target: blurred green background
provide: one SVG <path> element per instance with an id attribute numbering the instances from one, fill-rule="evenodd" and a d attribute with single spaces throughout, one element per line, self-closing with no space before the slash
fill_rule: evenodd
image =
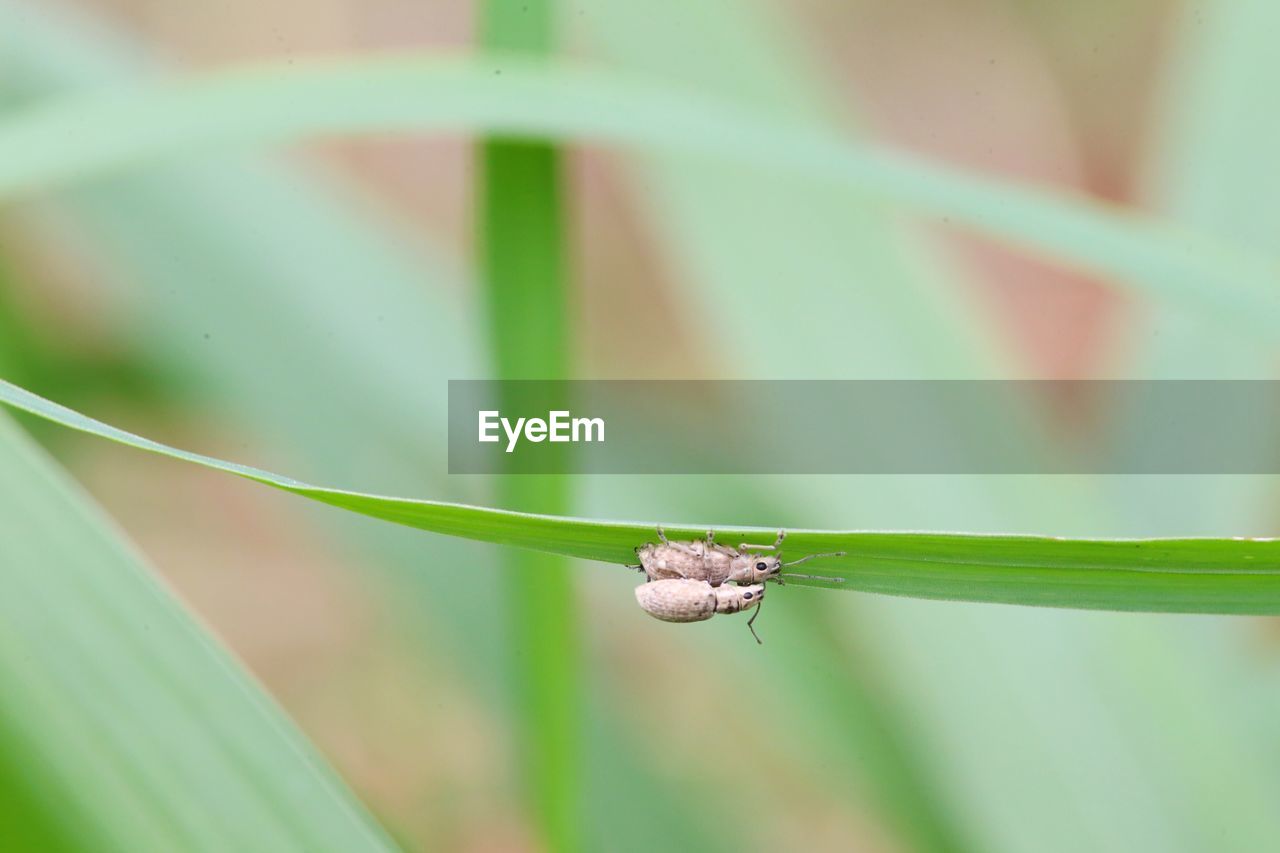
<path id="1" fill-rule="evenodd" d="M 1275 359 L 1267 342 L 1116 281 L 1103 281 L 842 190 L 708 158 L 478 141 L 452 136 L 329 139 L 271 152 L 201 155 L 6 203 L 0 221 L 0 377 L 148 436 L 339 487 L 591 516 L 804 527 L 966 530 L 1103 536 L 1264 535 L 1276 530 L 1271 477 L 597 477 L 513 483 L 445 474 L 446 379 L 553 374 L 582 378 L 1271 378 Z M 1272 620 L 1069 612 L 785 590 L 771 596 L 760 648 L 733 618 L 688 627 L 657 624 L 634 605 L 635 574 L 600 564 L 568 564 L 353 518 L 245 483 L 22 421 L 106 510 L 200 621 L 243 661 L 398 843 L 409 849 L 746 849 L 1022 851 L 1258 851 L 1280 847 L 1280 634 Z M 472 4 L 399 0 L 79 0 L 0 0 L 0 123 L 47 98 L 241 63 L 410 50 L 540 49 L 738 103 L 764 121 L 806 119 L 983 174 L 1108 199 L 1269 254 L 1280 226 L 1278 58 L 1270 41 L 1280 9 L 1262 0 L 1096 2 L 893 0 L 672 0 L 491 4 L 488 30 Z M 0 683 L 1 839 L 43 850 L 72 820 L 22 727 L 34 696 L 13 679 Z M 77 788 L 76 801 L 131 783 L 126 750 Z M 520 14 L 545 15 L 552 37 L 521 40 Z M 91 833 L 61 840 L 73 850 L 113 845 Z M 216 828 L 189 848 L 223 849 Z M 1160 424 L 1126 423 L 1136 442 Z M 8 542 L 42 534 L 11 524 Z M 245 849 L 287 847 L 261 835 Z"/>

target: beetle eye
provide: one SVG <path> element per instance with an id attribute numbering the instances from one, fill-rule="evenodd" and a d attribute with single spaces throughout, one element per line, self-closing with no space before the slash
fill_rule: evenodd
<path id="1" fill-rule="evenodd" d="M 756 565 L 756 569 L 759 571 L 763 571 L 767 570 L 767 565 L 763 562 L 758 562 Z"/>
<path id="2" fill-rule="evenodd" d="M 746 592 L 743 596 L 745 600 L 750 600 L 752 599 L 754 594 L 750 592 Z"/>

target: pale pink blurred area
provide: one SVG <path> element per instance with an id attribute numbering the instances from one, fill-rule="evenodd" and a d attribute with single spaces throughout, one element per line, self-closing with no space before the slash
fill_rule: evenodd
<path id="1" fill-rule="evenodd" d="M 1131 203 L 1150 119 L 1152 86 L 1169 39 L 1172 0 L 1092 7 L 1047 2 L 911 0 L 809 1 L 776 10 L 795 20 L 808 50 L 807 62 L 827 76 L 828 87 L 871 136 L 909 151 L 1012 180 L 1067 188 L 1104 199 Z M 145 0 L 79 0 L 83 5 L 118 19 L 185 69 L 213 68 L 240 61 L 289 61 L 298 57 L 392 50 L 459 50 L 468 48 L 474 24 L 471 4 L 454 2 L 320 0 L 315 3 L 238 0 L 212 5 Z M 995 319 L 1028 378 L 1081 378 L 1106 374 L 1119 349 L 1114 336 L 1130 306 L 1106 284 L 959 232 L 946 222 L 924 223 L 967 272 L 967 296 Z M 606 319 L 612 316 L 673 317 L 682 339 L 656 357 L 653 376 L 662 376 L 698 357 L 698 344 L 681 325 L 678 276 L 649 245 L 651 227 L 634 217 L 616 179 L 619 159 L 593 150 L 574 154 L 584 164 L 572 171 L 575 231 L 583 237 L 575 258 L 588 351 L 602 358 L 608 376 L 612 359 L 645 359 L 646 352 L 630 352 Z M 470 154 L 464 139 L 377 140 L 313 142 L 305 148 L 364 183 L 388 209 L 464 259 L 471 251 Z M 590 14 L 590 4 L 570 4 L 563 14 Z M 601 344 L 596 335 L 620 343 L 621 351 Z"/>
<path id="2" fill-rule="evenodd" d="M 980 172 L 1039 185 L 1066 188 L 1103 199 L 1131 203 L 1150 113 L 1151 85 L 1162 61 L 1171 3 L 1159 0 L 1084 9 L 1076 4 L 908 0 L 904 2 L 806 3 L 812 39 L 853 107 L 879 137 L 896 146 Z M 1114 356 L 1115 313 L 1126 311 L 1125 300 L 1104 284 L 983 240 L 969 238 L 943 223 L 938 230 L 971 274 L 975 298 L 1000 321 L 1015 349 L 1025 360 L 1024 375 L 1035 378 L 1085 378 L 1105 374 Z"/>

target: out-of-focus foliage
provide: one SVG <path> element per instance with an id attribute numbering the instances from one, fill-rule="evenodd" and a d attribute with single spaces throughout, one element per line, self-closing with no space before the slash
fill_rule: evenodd
<path id="1" fill-rule="evenodd" d="M 1170 30 L 1166 5 L 968 4 L 863 1 L 796 8 L 723 0 L 635 4 L 609 1 L 560 8 L 584 52 L 606 72 L 656 78 L 681 103 L 720 103 L 770 138 L 768 157 L 741 158 L 749 143 L 709 161 L 728 141 L 688 138 L 698 122 L 659 121 L 632 140 L 664 143 L 605 164 L 592 154 L 567 198 L 584 205 L 577 288 L 588 308 L 575 330 L 596 343 L 580 374 L 645 377 L 654 348 L 687 355 L 660 362 L 683 376 L 981 378 L 1035 374 L 1008 334 L 1045 320 L 1006 309 L 1019 292 L 1053 295 L 1044 267 L 1021 266 L 995 290 L 982 290 L 1013 262 L 1007 252 L 908 227 L 859 185 L 971 223 L 1133 288 L 1126 303 L 1109 296 L 1104 333 L 1073 317 L 1052 318 L 1066 333 L 1087 368 L 1116 376 L 1268 376 L 1275 337 L 1268 117 L 1259 110 L 1278 67 L 1265 41 L 1275 14 L 1263 0 L 1188 5 L 1167 50 L 1155 53 L 1138 34 Z M 582 568 L 579 612 L 586 643 L 581 816 L 586 847 L 889 846 L 1002 850 L 1267 850 L 1279 840 L 1275 662 L 1258 624 L 1239 620 L 1072 613 L 800 592 L 771 600 L 768 646 L 757 650 L 732 622 L 670 632 L 648 622 L 630 601 L 634 575 Z M 351 188 L 274 159 L 217 156 L 206 146 L 199 162 L 173 162 L 9 207 L 6 227 L 47 254 L 82 253 L 90 280 L 129 322 L 120 348 L 189 377 L 165 402 L 217 430 L 312 481 L 492 504 L 485 483 L 442 475 L 444 380 L 489 372 L 461 256 Z M 600 518 L 710 518 L 764 526 L 991 530 L 1097 536 L 1268 534 L 1273 526 L 1272 490 L 1264 478 L 662 478 L 583 478 L 575 514 Z M 322 509 L 304 515 L 306 537 L 352 562 L 360 589 L 386 584 L 403 648 L 435 673 L 426 695 L 465 694 L 483 731 L 516 733 L 510 622 L 500 601 L 499 549 L 362 522 Z M 361 791 L 413 846 L 517 845 L 536 836 L 508 771 L 476 771 L 468 790 L 450 753 L 420 735 L 449 722 L 431 700 L 393 709 L 405 725 L 379 772 L 347 760 Z M 40 123 L 39 101 L 169 74 L 131 40 L 63 14 L 55 3 L 3 0 L 0 89 L 11 119 Z M 929 148 L 993 154 L 985 168 L 1025 174 L 1025 160 L 1077 157 L 1053 177 L 1121 198 L 1140 172 L 1162 224 L 1054 191 L 976 178 L 967 168 L 924 169 L 866 141 L 906 125 L 930 128 Z M 1123 96 L 1152 78 L 1165 109 L 1148 134 L 1150 160 L 1098 163 L 1099 154 L 1141 110 Z M 846 187 L 822 185 L 839 171 L 791 130 L 838 124 L 857 141 L 839 149 L 875 152 Z M 224 138 L 249 138 L 279 116 L 239 116 L 235 97 L 216 115 L 187 105 Z M 68 150 L 164 127 L 166 116 L 149 125 L 104 127 L 52 140 Z M 504 733 L 485 748 L 460 738 L 453 752 L 505 766 L 523 750 Z M 432 27 L 449 23 L 389 1 L 341 7 Z M 577 121 L 632 123 L 647 116 L 603 97 Z M 412 788 L 403 766 L 446 766 L 442 787 Z M 405 82 L 405 122 L 442 105 Z M 19 287 L 43 287 L 45 270 L 11 262 Z M 40 349 L 13 336 L 9 358 L 36 366 Z M 258 32 L 285 4 L 246 4 Z M 46 789 L 32 783 L 17 800 L 48 811 Z M 25 378 L 49 397 L 66 389 L 38 371 Z M 368 749 L 384 734 L 373 724 L 349 735 Z M 46 323 L 23 317 L 35 340 L 58 341 Z M 327 4 L 311 4 L 292 26 L 323 20 Z M 171 24 L 200 11 L 164 3 Z M 802 181 L 765 164 L 797 160 Z M 1149 72 L 1120 77 L 1148 53 Z M 395 197 L 401 172 L 375 189 Z M 75 351 L 56 342 L 45 362 Z M 482 90 L 510 98 L 492 78 Z"/>
<path id="2" fill-rule="evenodd" d="M 684 152 L 776 171 L 792 178 L 849 190 L 979 230 L 1091 272 L 1103 273 L 1270 342 L 1280 318 L 1280 302 L 1269 289 L 1276 274 L 1270 258 L 1200 233 L 1078 197 L 1002 183 L 870 145 L 853 145 L 824 130 L 783 120 L 770 123 L 714 99 L 687 96 L 661 86 L 567 67 L 551 67 L 500 54 L 471 61 L 404 58 L 237 71 L 194 81 L 101 94 L 32 111 L 9 122 L 0 135 L 0 193 L 16 196 L 181 155 L 195 158 L 212 150 L 291 141 L 315 135 L 463 129 L 505 136 L 597 140 Z M 87 126 L 98 130 L 92 137 L 77 132 Z"/>
<path id="3" fill-rule="evenodd" d="M 273 849 L 386 850 L 390 845 L 286 719 L 135 557 L 77 490 L 5 418 L 0 420 L 0 557 L 7 591 L 0 599 L 0 736 L 7 819 L 0 833 L 9 849 L 36 849 L 52 843 L 72 849 L 222 849 L 227 845 Z"/>
<path id="4" fill-rule="evenodd" d="M 495 378 L 564 380 L 572 377 L 575 353 L 567 255 L 569 247 L 562 152 L 552 144 L 496 136 L 481 141 L 477 151 L 477 264 L 487 310 L 489 363 Z M 581 633 L 571 565 L 553 554 L 516 551 L 505 556 L 509 659 L 515 672 L 512 704 L 518 708 L 516 737 L 521 746 L 522 788 L 543 843 L 553 850 L 583 850 L 581 742 L 576 735 L 583 722 Z M 478 42 L 482 50 L 530 56 L 532 62 L 550 62 L 561 39 L 553 0 L 527 0 L 519 5 L 502 0 L 481 0 Z M 514 475 L 497 478 L 494 496 L 504 507 L 561 514 L 570 509 L 574 487 L 569 477 L 527 477 Z M 499 405 L 514 405 L 517 400 L 503 399 Z"/>

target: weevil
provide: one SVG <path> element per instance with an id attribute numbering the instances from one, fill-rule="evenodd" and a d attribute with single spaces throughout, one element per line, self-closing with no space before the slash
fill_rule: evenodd
<path id="1" fill-rule="evenodd" d="M 704 621 L 719 613 L 736 613 L 757 606 L 764 597 L 765 589 L 763 584 L 713 587 L 705 581 L 679 578 L 669 578 L 646 583 L 636 587 L 635 594 L 641 607 L 655 618 L 669 622 L 689 622 Z"/>
<path id="2" fill-rule="evenodd" d="M 781 570 L 818 557 L 843 556 L 844 552 L 808 555 L 789 563 L 782 563 L 780 548 L 787 534 L 781 529 L 772 545 L 740 544 L 735 548 L 715 542 L 715 533 L 709 529 L 705 539 L 689 541 L 669 541 L 660 525 L 656 531 L 661 544 L 647 544 L 636 549 L 641 569 L 650 581 L 672 578 L 702 579 L 715 588 L 727 581 L 738 583 L 760 583 L 771 579 L 782 583 Z M 773 555 L 758 554 L 757 551 L 774 551 Z M 830 580 L 834 578 L 824 577 L 815 579 Z M 815 576 L 797 575 L 810 578 Z"/>
<path id="3" fill-rule="evenodd" d="M 659 544 L 646 544 L 635 549 L 641 565 L 631 567 L 643 571 L 648 582 L 636 588 L 636 597 L 642 608 L 655 618 L 673 622 L 703 621 L 718 613 L 734 613 L 756 607 L 748 626 L 757 642 L 761 642 L 753 627 L 764 592 L 764 583 L 770 579 L 783 584 L 782 569 L 821 556 L 843 556 L 844 552 L 808 555 L 789 563 L 782 562 L 780 549 L 786 533 L 780 529 L 773 545 L 740 544 L 735 548 L 716 543 L 714 531 L 708 531 L 705 539 L 673 542 L 667 539 L 662 527 L 657 527 Z M 842 578 L 797 575 L 808 578 L 842 582 Z M 754 552 L 774 551 L 767 555 Z"/>

